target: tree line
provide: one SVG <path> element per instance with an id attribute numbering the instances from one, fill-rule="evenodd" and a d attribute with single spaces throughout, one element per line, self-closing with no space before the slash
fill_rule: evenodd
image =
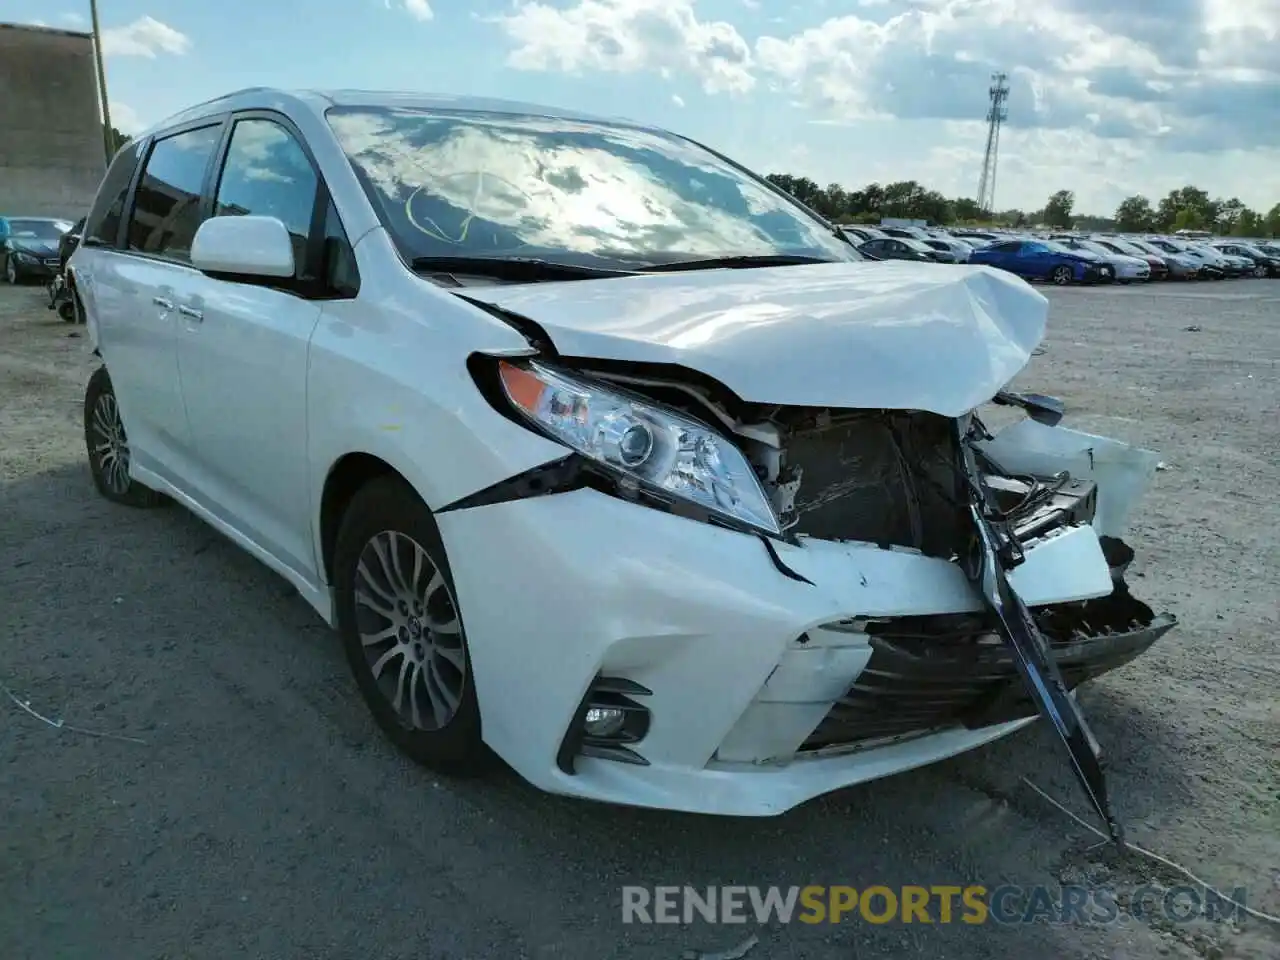
<path id="1" fill-rule="evenodd" d="M 853 191 L 835 183 L 823 187 L 809 178 L 773 173 L 766 178 L 832 222 L 877 224 L 882 218 L 919 219 L 942 225 L 1025 227 L 1040 225 L 1064 229 L 1115 230 L 1126 232 L 1170 232 L 1182 229 L 1209 230 L 1222 235 L 1280 237 L 1280 202 L 1264 214 L 1251 209 L 1237 198 L 1223 199 L 1211 198 L 1208 192 L 1190 185 L 1172 191 L 1155 203 L 1141 194 L 1125 198 L 1111 217 L 1076 214 L 1074 191 L 1063 189 L 1050 194 L 1044 206 L 1035 210 L 983 211 L 973 198 L 949 198 L 912 180 L 883 184 L 873 183 Z"/>

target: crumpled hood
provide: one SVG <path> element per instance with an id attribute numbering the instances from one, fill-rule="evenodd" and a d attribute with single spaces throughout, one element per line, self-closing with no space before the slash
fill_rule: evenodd
<path id="1" fill-rule="evenodd" d="M 921 410 L 955 418 L 989 400 L 1025 366 L 1044 334 L 1049 301 L 1020 278 L 986 267 L 933 265 L 887 261 L 671 273 L 609 279 L 465 288 L 457 294 L 532 320 L 544 330 L 559 353 L 569 357 L 681 365 L 714 378 L 743 399 L 763 404 Z"/>

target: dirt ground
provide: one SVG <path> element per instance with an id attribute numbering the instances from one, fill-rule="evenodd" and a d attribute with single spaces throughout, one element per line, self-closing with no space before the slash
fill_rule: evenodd
<path id="1" fill-rule="evenodd" d="M 774 820 L 709 819 L 591 805 L 539 794 L 508 773 L 480 783 L 443 781 L 399 758 L 376 732 L 348 677 L 336 640 L 287 585 L 180 509 L 140 512 L 110 506 L 92 492 L 81 440 L 81 397 L 89 366 L 84 336 L 42 308 L 39 289 L 0 289 L 0 794 L 0 955 L 8 960 L 142 960 L 146 958 L 680 958 L 687 950 L 727 950 L 748 935 L 744 928 L 622 925 L 621 884 L 1047 884 L 1087 882 L 1116 888 L 1177 878 L 1146 860 L 1121 861 L 1019 781 L 1023 775 L 1083 815 L 1076 785 L 1040 725 L 956 760 L 829 796 Z M 1226 891 L 1246 887 L 1250 906 L 1280 914 L 1280 654 L 1276 637 L 1280 590 L 1280 280 L 1118 289 L 1054 289 L 1048 345 L 1018 384 L 1064 397 L 1072 424 L 1155 448 L 1166 462 L 1129 538 L 1140 554 L 1131 577 L 1135 593 L 1182 621 L 1148 655 L 1080 692 L 1106 753 L 1113 798 L 1134 842 L 1177 860 Z M 920 956 L 958 958 L 1280 957 L 1280 931 L 1259 921 L 1180 924 L 1153 918 L 1102 925 L 792 925 L 763 928 L 748 960 Z M 58 730 L 25 712 L 8 694 L 65 725 Z"/>

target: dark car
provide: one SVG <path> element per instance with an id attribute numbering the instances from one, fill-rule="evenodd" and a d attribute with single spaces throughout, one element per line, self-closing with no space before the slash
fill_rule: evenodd
<path id="1" fill-rule="evenodd" d="M 931 249 L 936 260 L 941 263 L 958 263 L 966 261 L 969 255 L 969 248 L 962 253 L 958 253 L 958 247 L 965 246 L 959 241 L 941 239 L 932 237 L 919 241 Z"/>
<path id="2" fill-rule="evenodd" d="M 1280 252 L 1269 253 L 1257 245 L 1233 241 L 1218 241 L 1209 245 L 1223 254 L 1246 259 L 1252 263 L 1252 275 L 1259 278 L 1280 276 Z"/>
<path id="3" fill-rule="evenodd" d="M 974 251 L 969 260 L 970 265 L 987 265 L 1010 272 L 1029 280 L 1044 280 L 1059 285 L 1073 283 L 1108 283 L 1115 280 L 1114 268 L 1099 257 L 1083 250 L 1072 250 L 1051 241 L 1019 239 L 996 242 Z"/>
<path id="4" fill-rule="evenodd" d="M 901 260 L 931 262 L 938 262 L 936 252 L 918 240 L 886 237 L 871 240 L 858 246 L 859 251 L 880 260 Z"/>
<path id="5" fill-rule="evenodd" d="M 61 270 L 65 270 L 67 263 L 80 242 L 86 218 L 81 218 L 60 238 L 58 250 Z"/>
<path id="6" fill-rule="evenodd" d="M 69 221 L 51 218 L 19 217 L 0 218 L 0 273 L 9 284 L 16 284 L 29 280 L 47 280 L 60 271 L 59 246 L 64 234 L 73 226 Z"/>

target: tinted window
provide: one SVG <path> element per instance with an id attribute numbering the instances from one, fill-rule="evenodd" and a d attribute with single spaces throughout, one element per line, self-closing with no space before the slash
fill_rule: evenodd
<path id="1" fill-rule="evenodd" d="M 590 265 L 625 266 L 725 256 L 784 254 L 815 256 L 833 260 L 858 260 L 858 255 L 823 223 L 759 180 L 690 141 L 666 133 L 613 124 L 509 115 L 355 107 L 330 109 L 328 121 L 372 197 L 376 211 L 405 256 L 531 257 Z"/>
<path id="2" fill-rule="evenodd" d="M 1020 245 L 1017 241 L 1004 241 L 991 244 L 987 249 L 991 251 L 1008 253 L 1015 252 L 1019 249 Z"/>
<path id="3" fill-rule="evenodd" d="M 86 221 L 84 240 L 87 245 L 102 244 L 114 246 L 117 240 L 127 198 L 128 190 L 138 161 L 138 145 L 132 141 L 118 152 L 107 171 Z"/>
<path id="4" fill-rule="evenodd" d="M 354 297 L 359 289 L 359 277 L 353 250 L 333 203 L 329 201 L 326 215 L 323 254 L 323 277 L 326 287 L 337 297 Z"/>
<path id="5" fill-rule="evenodd" d="M 192 130 L 157 141 L 152 150 L 137 190 L 128 233 L 128 248 L 188 263 L 195 233 L 201 221 L 201 191 L 206 171 L 219 139 L 221 127 L 216 125 Z"/>
<path id="6" fill-rule="evenodd" d="M 305 267 L 307 246 L 316 199 L 318 179 L 309 159 L 293 135 L 278 123 L 263 119 L 244 119 L 235 124 L 216 193 L 215 216 L 254 215 L 275 217 L 283 223 L 292 237 L 300 277 Z"/>

